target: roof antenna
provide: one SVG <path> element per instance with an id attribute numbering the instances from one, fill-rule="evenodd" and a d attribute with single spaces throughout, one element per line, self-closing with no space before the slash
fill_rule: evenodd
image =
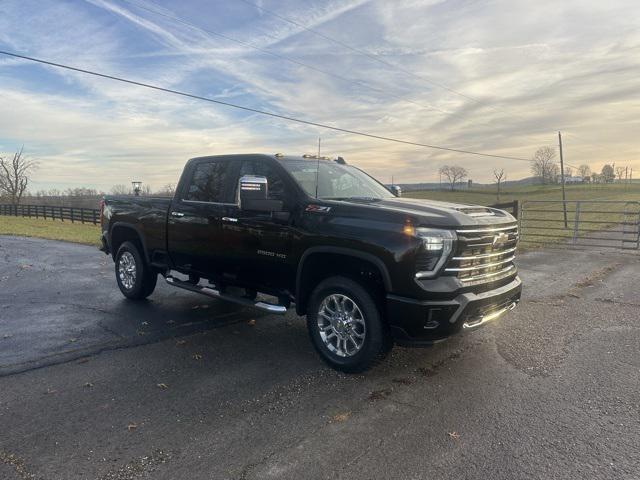
<path id="1" fill-rule="evenodd" d="M 316 181 L 315 196 L 317 200 L 318 197 L 318 191 L 319 171 L 320 162 L 321 144 L 321 137 L 318 137 L 318 147 L 317 160 Z"/>

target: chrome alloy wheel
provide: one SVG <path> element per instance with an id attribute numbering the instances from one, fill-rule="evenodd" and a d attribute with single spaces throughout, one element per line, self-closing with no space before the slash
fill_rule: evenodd
<path id="1" fill-rule="evenodd" d="M 135 259 L 132 253 L 126 251 L 122 253 L 119 259 L 118 266 L 118 273 L 121 283 L 126 290 L 131 290 L 135 284 L 136 280 L 136 273 L 137 275 Z"/>
<path id="2" fill-rule="evenodd" d="M 366 329 L 364 317 L 358 305 L 350 298 L 341 294 L 332 294 L 324 298 L 319 308 L 317 320 L 320 336 L 326 347 L 332 352 L 341 357 L 349 357 L 358 353 L 363 346 L 366 334 Z"/>

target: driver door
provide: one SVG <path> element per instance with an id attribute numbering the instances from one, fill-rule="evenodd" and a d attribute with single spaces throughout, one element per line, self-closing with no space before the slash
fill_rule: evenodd
<path id="1" fill-rule="evenodd" d="M 235 280 L 245 285 L 255 286 L 259 289 L 265 286 L 275 290 L 291 289 L 294 287 L 296 267 L 291 256 L 293 231 L 290 219 L 294 203 L 293 192 L 288 177 L 275 165 L 262 159 L 247 159 L 242 162 L 237 180 L 243 176 L 265 176 L 268 183 L 268 199 L 273 200 L 280 200 L 284 202 L 283 212 L 274 213 L 250 211 L 242 208 L 237 204 L 229 207 L 227 216 L 222 223 L 223 236 L 231 259 L 232 274 Z"/>

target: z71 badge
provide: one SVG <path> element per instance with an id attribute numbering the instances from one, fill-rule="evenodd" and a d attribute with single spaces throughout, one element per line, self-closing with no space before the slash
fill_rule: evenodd
<path id="1" fill-rule="evenodd" d="M 312 204 L 311 204 L 306 207 L 305 211 L 309 212 L 324 213 L 328 213 L 331 209 L 331 207 Z"/>

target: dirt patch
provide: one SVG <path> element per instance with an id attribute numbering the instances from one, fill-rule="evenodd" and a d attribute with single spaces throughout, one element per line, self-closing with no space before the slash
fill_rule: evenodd
<path id="1" fill-rule="evenodd" d="M 21 480 L 33 480 L 37 478 L 35 475 L 29 472 L 24 461 L 20 458 L 14 454 L 2 451 L 0 451 L 0 462 L 9 467 L 13 469 L 17 479 L 18 478 Z"/>
<path id="2" fill-rule="evenodd" d="M 135 459 L 119 469 L 114 471 L 108 472 L 105 475 L 98 477 L 98 480 L 127 480 L 145 477 L 152 478 L 154 476 L 149 474 L 155 471 L 157 467 L 167 462 L 171 457 L 170 453 L 160 450 L 156 450 L 151 455 Z"/>
<path id="3" fill-rule="evenodd" d="M 384 399 L 388 397 L 392 394 L 392 390 L 390 389 L 382 389 L 378 390 L 375 390 L 369 393 L 368 400 L 371 402 L 373 402 Z"/>

